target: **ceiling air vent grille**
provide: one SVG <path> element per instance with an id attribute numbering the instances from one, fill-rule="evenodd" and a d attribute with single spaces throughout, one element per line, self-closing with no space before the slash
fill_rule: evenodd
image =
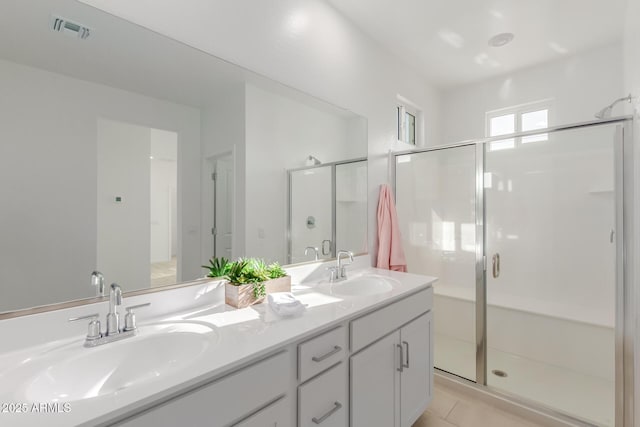
<path id="1" fill-rule="evenodd" d="M 53 16 L 51 20 L 51 27 L 53 31 L 64 33 L 78 38 L 83 40 L 88 38 L 91 33 L 91 29 L 85 26 L 65 19 L 57 16 Z"/>

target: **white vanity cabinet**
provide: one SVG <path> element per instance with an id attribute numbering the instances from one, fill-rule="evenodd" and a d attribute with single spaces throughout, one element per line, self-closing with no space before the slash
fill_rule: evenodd
<path id="1" fill-rule="evenodd" d="M 356 318 L 347 318 L 323 331 L 288 344 L 280 352 L 264 358 L 134 415 L 116 425 L 123 427 L 294 427 L 409 427 L 423 412 L 431 401 L 433 388 L 432 309 L 433 290 L 430 286 L 387 304 L 382 303 Z"/>
<path id="2" fill-rule="evenodd" d="M 432 294 L 429 289 L 356 320 L 351 325 L 352 334 L 363 333 L 362 337 L 352 336 L 351 342 L 360 350 L 350 357 L 351 427 L 410 427 L 426 408 L 432 399 L 433 382 L 432 316 L 431 305 L 420 305 L 431 300 Z M 371 333 L 371 328 L 388 333 L 380 338 Z M 413 317 L 417 311 L 423 311 L 417 317 Z M 386 331 L 395 326 L 399 326 L 390 332 Z"/>
<path id="3" fill-rule="evenodd" d="M 123 427 L 222 427 L 236 425 L 246 427 L 251 426 L 272 427 L 290 427 L 290 404 L 285 399 L 288 394 L 292 378 L 290 352 L 284 351 L 255 363 L 172 399 L 165 403 L 153 407 L 116 425 Z M 262 423 L 263 417 L 267 417 L 268 421 Z M 263 416 L 256 416 L 262 412 Z"/>

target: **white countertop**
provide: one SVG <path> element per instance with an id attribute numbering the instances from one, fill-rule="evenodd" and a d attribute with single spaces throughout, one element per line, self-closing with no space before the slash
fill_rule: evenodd
<path id="1" fill-rule="evenodd" d="M 68 413 L 0 413 L 0 426 L 38 426 L 44 423 L 49 426 L 95 425 L 107 422 L 117 416 L 134 412 L 159 400 L 178 394 L 183 390 L 211 380 L 252 360 L 276 351 L 291 343 L 302 340 L 348 319 L 353 318 L 428 287 L 437 279 L 432 277 L 368 268 L 357 272 L 367 272 L 393 279 L 392 290 L 381 294 L 365 296 L 340 296 L 330 295 L 330 284 L 314 281 L 307 283 L 309 279 L 294 274 L 293 293 L 307 306 L 307 310 L 302 316 L 291 318 L 279 318 L 265 303 L 242 309 L 235 309 L 224 304 L 224 282 L 210 282 L 205 289 L 217 303 L 177 312 L 147 321 L 139 321 L 139 327 L 150 321 L 190 321 L 213 327 L 210 336 L 212 343 L 212 351 L 178 375 L 161 377 L 133 387 L 123 389 L 114 394 L 71 402 Z M 92 351 L 82 347 L 84 336 L 77 335 L 72 337 L 0 354 L 0 405 L 11 402 L 33 404 L 21 397 L 20 389 L 23 385 L 7 387 L 2 381 L 3 377 L 21 363 L 27 363 L 33 355 L 55 347 L 77 343 L 77 352 Z M 20 323 L 13 322 L 14 327 Z"/>

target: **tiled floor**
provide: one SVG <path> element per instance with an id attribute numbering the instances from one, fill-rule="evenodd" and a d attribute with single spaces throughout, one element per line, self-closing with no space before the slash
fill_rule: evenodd
<path id="1" fill-rule="evenodd" d="M 447 387 L 436 385 L 433 401 L 425 413 L 414 423 L 413 427 L 546 427 L 541 424 L 534 423 L 518 416 L 492 406 L 479 400 L 474 399 L 468 395 L 459 393 Z"/>

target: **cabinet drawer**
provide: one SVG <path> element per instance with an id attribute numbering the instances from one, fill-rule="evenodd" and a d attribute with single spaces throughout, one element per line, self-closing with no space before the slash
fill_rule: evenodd
<path id="1" fill-rule="evenodd" d="M 233 427 L 289 427 L 291 418 L 289 400 L 285 395 L 283 397 L 272 403 L 239 423 L 233 425 Z"/>
<path id="2" fill-rule="evenodd" d="M 149 409 L 141 414 L 128 419 L 119 425 L 129 427 L 171 427 L 187 425 L 203 427 L 216 427 L 225 426 L 250 414 L 287 392 L 291 379 L 291 370 L 289 352 L 282 352 L 225 376 L 213 382 L 179 396 L 165 403 Z"/>
<path id="3" fill-rule="evenodd" d="M 298 418 L 298 427 L 348 427 L 348 376 L 345 362 L 334 367 L 305 384 L 298 387 Z"/>
<path id="4" fill-rule="evenodd" d="M 430 287 L 364 316 L 351 322 L 350 325 L 351 351 L 355 353 L 366 346 L 387 334 L 399 328 L 408 322 L 431 309 L 433 304 L 433 289 Z"/>
<path id="5" fill-rule="evenodd" d="M 335 364 L 343 359 L 346 353 L 347 341 L 347 330 L 343 327 L 339 327 L 314 338 L 303 343 L 298 346 L 298 377 L 301 383 L 305 381 Z"/>

